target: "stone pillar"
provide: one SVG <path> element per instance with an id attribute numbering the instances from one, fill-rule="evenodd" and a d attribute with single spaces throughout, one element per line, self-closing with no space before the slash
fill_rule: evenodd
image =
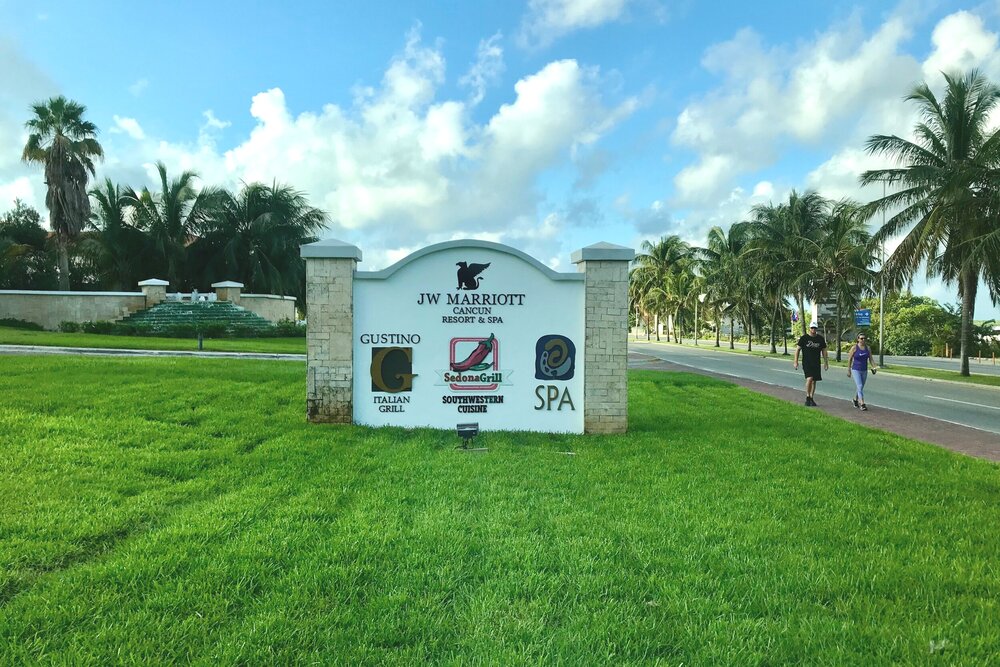
<path id="1" fill-rule="evenodd" d="M 635 255 L 633 249 L 606 243 L 598 243 L 572 253 L 572 260 L 585 275 L 585 328 L 584 429 L 586 433 L 623 433 L 627 431 L 628 421 L 627 406 L 628 268 Z"/>
<path id="2" fill-rule="evenodd" d="M 357 262 L 361 261 L 361 250 L 355 246 L 333 239 L 329 239 L 301 246 L 301 255 L 306 261 L 307 351 L 307 415 L 309 420 L 315 422 L 350 424 L 353 420 L 353 280 Z"/>
<path id="3" fill-rule="evenodd" d="M 137 283 L 146 299 L 146 308 L 149 308 L 165 300 L 166 298 L 166 289 L 169 284 L 168 281 L 157 279 L 149 279 Z"/>
<path id="4" fill-rule="evenodd" d="M 240 305 L 241 291 L 245 284 L 233 281 L 223 281 L 211 284 L 216 293 L 217 301 L 228 301 L 236 305 Z"/>

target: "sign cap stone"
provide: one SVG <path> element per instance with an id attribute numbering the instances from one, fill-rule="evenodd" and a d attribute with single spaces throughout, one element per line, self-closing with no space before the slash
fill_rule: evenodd
<path id="1" fill-rule="evenodd" d="M 322 240 L 309 244 L 300 246 L 300 256 L 304 258 L 343 258 L 354 259 L 359 262 L 362 260 L 362 252 L 358 247 L 340 240 L 331 238 Z"/>
<path id="2" fill-rule="evenodd" d="M 138 283 L 138 286 L 142 287 L 147 286 L 163 286 L 165 287 L 169 285 L 168 281 L 160 279 L 151 278 L 151 279 L 144 280 Z"/>
<path id="3" fill-rule="evenodd" d="M 231 281 L 221 281 L 212 284 L 211 287 L 216 288 L 243 288 L 244 284 L 239 282 Z"/>
<path id="4" fill-rule="evenodd" d="M 586 261 L 632 261 L 635 257 L 635 253 L 634 249 L 605 242 L 599 242 L 594 244 L 573 252 L 571 255 L 571 260 L 574 264 Z"/>

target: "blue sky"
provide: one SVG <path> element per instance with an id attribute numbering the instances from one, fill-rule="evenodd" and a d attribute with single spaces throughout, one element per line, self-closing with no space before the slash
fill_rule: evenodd
<path id="1" fill-rule="evenodd" d="M 937 86 L 941 69 L 979 67 L 1000 82 L 1000 4 L 919 1 L 895 3 L 709 2 L 650 0 L 530 0 L 526 2 L 220 2 L 204 3 L 44 2 L 0 0 L 0 210 L 18 196 L 41 208 L 44 198 L 40 173 L 18 162 L 30 102 L 60 93 L 86 104 L 108 154 L 98 176 L 137 186 L 148 183 L 154 162 L 163 160 L 171 173 L 193 168 L 206 184 L 235 187 L 243 180 L 277 180 L 295 186 L 332 217 L 329 235 L 357 244 L 366 255 L 362 269 L 377 269 L 428 243 L 470 236 L 508 243 L 563 271 L 574 249 L 602 240 L 630 246 L 674 232 L 698 244 L 712 225 L 739 221 L 753 204 L 782 200 L 791 189 L 814 188 L 831 197 L 872 198 L 856 186 L 858 172 L 879 165 L 861 149 L 870 133 L 909 133 L 914 116 L 900 98 L 924 78 Z M 954 288 L 919 279 L 914 290 L 954 303 Z M 976 318 L 1000 315 L 982 293 Z"/>

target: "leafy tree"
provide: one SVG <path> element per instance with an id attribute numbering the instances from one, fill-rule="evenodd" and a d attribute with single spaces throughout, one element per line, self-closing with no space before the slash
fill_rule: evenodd
<path id="1" fill-rule="evenodd" d="M 96 139 L 97 127 L 84 119 L 85 107 L 62 96 L 58 96 L 32 106 L 35 116 L 25 123 L 30 134 L 22 153 L 23 162 L 42 164 L 47 188 L 46 203 L 50 216 L 50 224 L 57 238 L 60 290 L 70 290 L 69 243 L 79 235 L 90 216 L 90 204 L 87 192 L 88 178 L 95 173 L 94 160 L 103 157 L 103 150 Z"/>
<path id="2" fill-rule="evenodd" d="M 870 204 L 870 212 L 883 211 L 893 213 L 874 237 L 877 244 L 905 232 L 903 239 L 881 270 L 893 288 L 900 288 L 924 265 L 929 277 L 942 277 L 946 283 L 957 283 L 961 307 L 961 374 L 968 377 L 975 303 L 980 278 L 995 286 L 999 279 L 997 245 L 986 240 L 997 237 L 1000 221 L 997 212 L 997 169 L 1000 164 L 1000 134 L 990 130 L 990 117 L 1000 98 L 1000 89 L 975 70 L 964 75 L 945 74 L 946 92 L 940 100 L 925 82 L 915 87 L 905 100 L 916 104 L 920 115 L 912 141 L 893 135 L 870 136 L 865 147 L 870 154 L 893 157 L 901 167 L 866 171 L 861 177 L 861 184 L 884 183 L 896 190 Z M 997 289 L 990 291 L 996 303 Z"/>
<path id="3" fill-rule="evenodd" d="M 199 279 L 205 285 L 221 280 L 234 279 L 243 283 L 249 291 L 296 296 L 300 302 L 304 301 L 305 265 L 300 256 L 300 246 L 317 240 L 316 235 L 327 222 L 326 213 L 310 205 L 302 193 L 276 183 L 269 186 L 259 183 L 245 184 L 235 196 L 225 191 L 218 193 L 215 205 L 207 212 L 198 228 L 201 237 L 190 246 L 191 264 L 200 268 Z"/>
<path id="4" fill-rule="evenodd" d="M 0 289 L 30 289 L 49 290 L 56 289 L 58 285 L 54 258 L 48 250 L 47 241 L 48 234 L 42 225 L 39 213 L 33 208 L 16 199 L 14 208 L 0 217 Z"/>

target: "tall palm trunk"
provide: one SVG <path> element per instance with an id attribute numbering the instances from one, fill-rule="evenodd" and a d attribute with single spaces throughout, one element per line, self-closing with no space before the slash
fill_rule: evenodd
<path id="1" fill-rule="evenodd" d="M 842 324 L 841 298 L 838 294 L 836 305 L 837 320 L 836 325 L 836 353 L 835 357 L 837 362 L 842 361 L 841 352 Z"/>
<path id="2" fill-rule="evenodd" d="M 808 320 L 805 315 L 804 308 L 804 295 L 801 291 L 796 293 L 797 304 L 799 308 L 800 322 L 802 329 L 802 336 L 807 335 L 808 332 L 807 327 Z"/>
<path id="3" fill-rule="evenodd" d="M 69 262 L 69 257 L 68 240 L 62 233 L 57 233 L 56 243 L 57 247 L 58 261 L 59 270 L 58 271 L 59 289 L 62 291 L 70 291 Z"/>
<path id="4" fill-rule="evenodd" d="M 659 315 L 658 312 L 655 316 L 655 322 L 654 326 L 656 337 L 657 342 L 660 342 L 660 322 Z"/>
<path id="5" fill-rule="evenodd" d="M 753 310 L 751 305 L 748 309 L 747 326 L 748 338 L 748 342 L 747 351 L 750 352 L 752 351 L 753 323 Z"/>
<path id="6" fill-rule="evenodd" d="M 971 351 L 973 321 L 976 295 L 978 288 L 978 277 L 974 271 L 965 268 L 962 273 L 961 283 L 962 295 L 961 344 L 961 365 L 960 376 L 970 377 L 969 358 Z"/>
<path id="7" fill-rule="evenodd" d="M 715 347 L 717 348 L 721 347 L 721 327 L 722 325 L 721 318 L 717 316 L 715 319 L 715 324 L 716 334 Z"/>
<path id="8" fill-rule="evenodd" d="M 774 310 L 772 314 L 770 330 L 770 354 L 777 354 L 776 343 L 776 334 L 775 330 L 777 325 L 779 303 L 776 300 Z"/>
<path id="9" fill-rule="evenodd" d="M 732 314 L 730 317 L 730 328 L 729 347 L 731 350 L 735 349 L 734 340 L 734 323 L 735 319 Z"/>

